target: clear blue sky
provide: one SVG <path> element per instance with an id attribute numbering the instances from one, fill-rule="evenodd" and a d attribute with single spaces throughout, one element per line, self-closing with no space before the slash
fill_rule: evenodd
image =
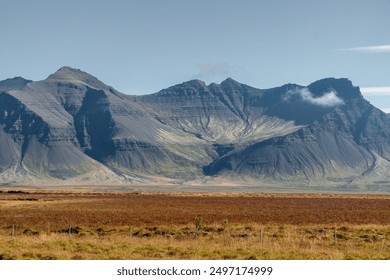
<path id="1" fill-rule="evenodd" d="M 360 87 L 390 87 L 390 0 L 330 0 L 324 1 L 302 0 L 242 0 L 238 1 L 206 0 L 189 1 L 183 0 L 152 1 L 148 0 L 114 0 L 110 1 L 76 0 L 59 1 L 55 0 L 0 0 L 0 80 L 17 76 L 35 80 L 44 79 L 62 66 L 71 66 L 90 73 L 106 83 L 127 94 L 139 94 L 152 93 L 177 83 L 196 78 L 203 80 L 207 83 L 220 82 L 228 77 L 259 88 L 269 88 L 290 82 L 305 85 L 324 77 L 347 77 Z M 386 91 L 382 88 L 380 96 L 371 91 L 372 100 L 379 98 L 382 107 L 390 107 Z"/>

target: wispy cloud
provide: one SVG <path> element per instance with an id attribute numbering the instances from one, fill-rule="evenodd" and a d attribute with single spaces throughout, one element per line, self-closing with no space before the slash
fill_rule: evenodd
<path id="1" fill-rule="evenodd" d="M 315 97 L 312 92 L 310 92 L 308 88 L 304 88 L 300 89 L 297 89 L 288 91 L 284 98 L 285 101 L 288 101 L 291 97 L 296 96 L 300 97 L 303 101 L 319 106 L 324 107 L 332 107 L 344 104 L 344 101 L 339 97 L 337 95 L 336 91 L 333 90 L 325 93 L 321 96 L 319 97 Z"/>
<path id="2" fill-rule="evenodd" d="M 194 75 L 191 77 L 194 78 L 206 79 L 221 76 L 225 77 L 230 76 L 230 73 L 233 68 L 233 66 L 228 63 L 224 62 L 220 62 L 222 63 L 207 63 L 197 64 L 198 72 Z"/>
<path id="3" fill-rule="evenodd" d="M 343 49 L 341 50 L 348 51 L 362 52 L 369 53 L 390 53 L 390 44 L 386 45 L 378 45 L 370 46 L 358 47 Z"/>
<path id="4" fill-rule="evenodd" d="M 360 89 L 362 94 L 366 96 L 390 96 L 390 87 L 361 87 Z"/>

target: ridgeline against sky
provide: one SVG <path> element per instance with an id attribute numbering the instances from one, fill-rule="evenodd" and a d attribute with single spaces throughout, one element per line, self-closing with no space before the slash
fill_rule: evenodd
<path id="1" fill-rule="evenodd" d="M 350 1 L 312 1 L 308 0 L 288 1 L 259 1 L 255 0 L 235 1 L 214 0 L 186 1 L 177 0 L 157 1 L 101 1 L 89 0 L 49 1 L 6 0 L 1 3 L 0 29 L 2 36 L 0 51 L 0 80 L 17 76 L 37 80 L 47 76 L 66 64 L 93 73 L 125 94 L 147 94 L 187 80 L 200 79 L 207 83 L 223 81 L 227 76 L 259 88 L 269 88 L 288 83 L 306 84 L 324 77 L 347 77 L 363 88 L 363 93 L 368 92 L 367 98 L 382 109 L 390 108 L 389 94 L 390 52 L 390 4 L 389 0 L 368 1 L 364 0 Z M 374 91 L 378 86 L 383 89 Z"/>
<path id="2" fill-rule="evenodd" d="M 200 80 L 193 80 L 172 86 L 150 95 L 125 95 L 85 72 L 65 66 L 44 80 L 35 82 L 20 78 L 10 79 L 0 82 L 0 180 L 2 184 L 27 184 L 38 181 L 53 184 L 114 184 L 165 182 L 180 184 L 193 181 L 205 183 L 229 181 L 245 185 L 315 185 L 372 189 L 373 183 L 377 190 L 389 190 L 390 146 L 390 116 L 377 109 L 364 99 L 358 87 L 354 86 L 350 80 L 330 78 L 320 80 L 305 86 L 290 83 L 276 88 L 266 89 L 257 89 L 228 78 L 219 84 L 213 83 L 208 85 Z"/>

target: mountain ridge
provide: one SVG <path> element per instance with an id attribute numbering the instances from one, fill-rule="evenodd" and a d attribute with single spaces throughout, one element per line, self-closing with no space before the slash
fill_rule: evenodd
<path id="1" fill-rule="evenodd" d="M 0 82 L 0 183 L 5 185 L 47 181 L 56 184 L 93 184 L 114 182 L 119 184 L 150 183 L 156 180 L 178 184 L 197 182 L 216 184 L 225 180 L 234 181 L 242 185 L 318 185 L 351 188 L 372 188 L 379 180 L 378 189 L 390 191 L 390 177 L 383 171 L 390 167 L 390 117 L 373 106 L 363 98 L 359 89 L 348 79 L 325 78 L 304 86 L 289 84 L 269 89 L 257 89 L 228 78 L 219 84 L 213 83 L 206 85 L 203 81 L 193 80 L 172 86 L 152 94 L 137 96 L 126 95 L 105 84 L 90 74 L 70 67 L 63 67 L 44 80 L 35 82 L 19 78 L 10 79 Z"/>

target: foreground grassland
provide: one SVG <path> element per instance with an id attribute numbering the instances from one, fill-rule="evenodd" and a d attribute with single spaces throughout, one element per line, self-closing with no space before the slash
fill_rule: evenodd
<path id="1" fill-rule="evenodd" d="M 0 259 L 390 259 L 390 196 L 348 195 L 301 195 L 273 194 L 243 195 L 159 194 L 124 193 L 42 193 L 14 192 L 0 192 Z"/>

